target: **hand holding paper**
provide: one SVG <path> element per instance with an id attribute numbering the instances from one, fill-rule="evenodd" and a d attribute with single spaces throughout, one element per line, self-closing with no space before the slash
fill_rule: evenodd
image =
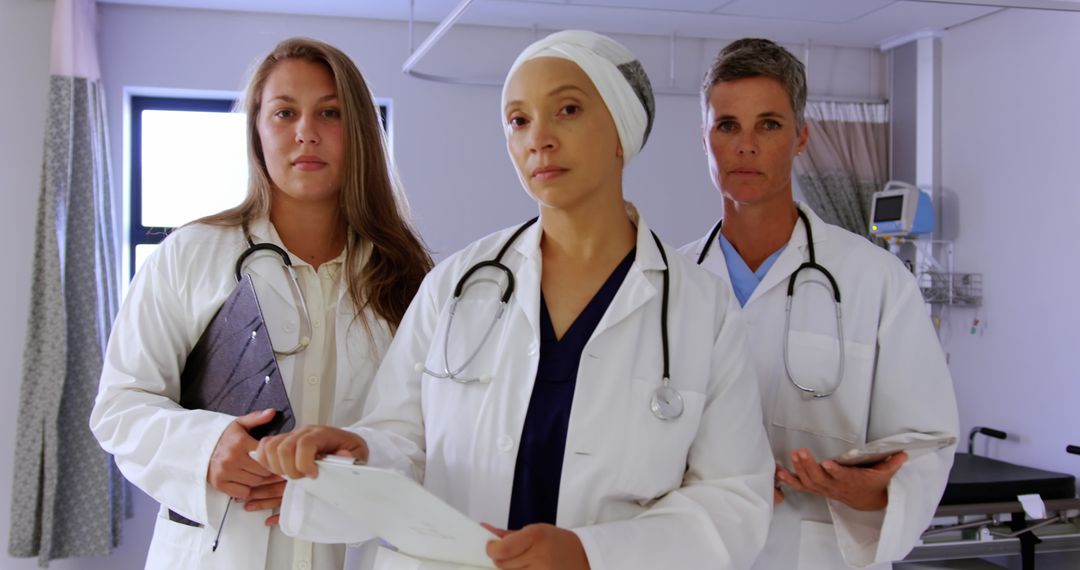
<path id="1" fill-rule="evenodd" d="M 308 425 L 285 434 L 264 438 L 259 443 L 256 456 L 258 462 L 271 472 L 292 479 L 307 477 L 314 478 L 318 477 L 318 469 L 316 459 L 325 455 L 350 456 L 361 463 L 366 462 L 368 455 L 368 449 L 365 441 L 357 434 L 341 429 L 320 425 Z"/>
<path id="2" fill-rule="evenodd" d="M 481 526 L 497 535 L 500 539 L 488 541 L 486 551 L 498 568 L 527 568 L 539 570 L 589 570 L 589 563 L 580 539 L 574 532 L 548 524 L 531 524 L 517 531 L 507 531 L 485 524 Z"/>

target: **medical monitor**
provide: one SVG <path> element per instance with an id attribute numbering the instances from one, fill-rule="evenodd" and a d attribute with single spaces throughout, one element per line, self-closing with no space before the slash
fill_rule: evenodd
<path id="1" fill-rule="evenodd" d="M 897 236 L 912 236 L 930 233 L 933 229 L 934 212 L 930 196 L 913 185 L 897 181 L 889 181 L 884 189 L 874 193 L 872 200 L 870 234 L 878 237 Z"/>

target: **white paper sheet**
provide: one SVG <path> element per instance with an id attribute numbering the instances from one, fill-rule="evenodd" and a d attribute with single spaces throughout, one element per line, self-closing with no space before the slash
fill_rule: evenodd
<path id="1" fill-rule="evenodd" d="M 335 457 L 318 460 L 319 478 L 302 480 L 305 491 L 348 512 L 367 528 L 403 553 L 416 558 L 480 568 L 495 568 L 485 551 L 486 543 L 497 537 L 477 523 L 414 481 L 398 473 L 383 469 L 349 464 Z"/>

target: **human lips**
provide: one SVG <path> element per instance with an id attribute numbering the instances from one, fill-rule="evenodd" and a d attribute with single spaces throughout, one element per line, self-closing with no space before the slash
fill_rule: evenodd
<path id="1" fill-rule="evenodd" d="M 753 176 L 760 175 L 763 173 L 758 170 L 750 168 L 738 168 L 727 171 L 729 175 L 738 176 Z"/>
<path id="2" fill-rule="evenodd" d="M 531 175 L 533 179 L 544 181 L 558 177 L 569 170 L 566 168 L 550 165 L 539 167 L 533 170 Z"/>
<path id="3" fill-rule="evenodd" d="M 292 165 L 299 170 L 310 171 L 319 170 L 327 165 L 326 161 L 323 160 L 316 156 L 304 155 L 299 157 L 298 157 L 292 161 Z"/>

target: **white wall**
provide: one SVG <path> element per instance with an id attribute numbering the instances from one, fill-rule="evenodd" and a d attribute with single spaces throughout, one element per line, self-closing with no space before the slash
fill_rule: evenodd
<path id="1" fill-rule="evenodd" d="M 102 9 L 102 62 L 108 90 L 113 141 L 121 140 L 121 90 L 126 86 L 220 89 L 240 89 L 250 63 L 287 35 L 308 35 L 341 47 L 358 63 L 377 95 L 393 98 L 395 152 L 419 226 L 430 246 L 440 255 L 450 253 L 482 235 L 534 215 L 535 207 L 519 184 L 505 150 L 498 107 L 500 92 L 496 87 L 455 86 L 417 80 L 401 74 L 401 65 L 409 54 L 407 28 L 404 23 L 306 17 L 181 10 L 105 5 Z M 629 167 L 627 193 L 648 216 L 651 225 L 669 242 L 680 245 L 702 233 L 719 212 L 719 200 L 709 181 L 696 126 L 701 123 L 697 97 L 659 95 L 656 125 L 646 149 Z M 453 29 L 420 65 L 423 71 L 501 78 L 518 52 L 532 40 L 532 31 L 489 28 L 465 27 Z M 812 93 L 879 98 L 884 91 L 883 58 L 875 51 L 817 46 L 812 55 Z M 723 44 L 688 39 L 680 44 L 676 87 L 695 89 L 708 58 Z M 669 85 L 668 38 L 620 37 L 645 64 L 657 86 Z M 430 26 L 417 26 L 417 43 L 428 33 Z M 668 208 L 674 199 L 684 205 L 677 212 Z"/>
<path id="2" fill-rule="evenodd" d="M 949 31 L 943 39 L 942 176 L 945 190 L 958 198 L 957 212 L 944 214 L 958 218 L 956 245 L 960 270 L 984 274 L 984 306 L 978 311 L 953 308 L 943 331 L 958 396 L 962 430 L 982 424 L 1008 431 L 1010 438 L 991 447 L 993 457 L 1080 476 L 1080 457 L 1064 453 L 1066 444 L 1080 444 L 1080 369 L 1077 365 L 1080 313 L 1076 284 L 1080 278 L 1080 257 L 1072 234 L 1080 204 L 1080 48 L 1080 14 L 1009 10 Z M 1080 568 L 1080 555 L 1057 557 L 1055 568 Z M 985 323 L 984 331 L 972 336 L 969 332 L 975 314 Z"/>
<path id="3" fill-rule="evenodd" d="M 251 62 L 287 35 L 307 35 L 333 43 L 353 56 L 378 95 L 393 98 L 395 153 L 422 233 L 439 256 L 451 253 L 479 236 L 535 215 L 535 206 L 521 188 L 505 151 L 498 110 L 498 88 L 454 86 L 420 81 L 404 76 L 399 69 L 408 54 L 407 27 L 401 23 L 308 17 L 147 8 L 110 4 L 101 6 L 99 46 L 105 85 L 117 191 L 122 178 L 123 92 L 130 87 L 239 90 Z M 0 134 L 0 171 L 8 199 L 0 229 L 11 277 L 3 280 L 0 348 L 8 394 L 0 414 L 0 458 L 12 457 L 27 305 L 33 228 L 39 184 L 52 2 L 45 0 L 1 0 L 0 49 L 20 56 L 7 58 L 2 65 L 5 88 L 0 91 L 0 107 L 9 111 Z M 661 236 L 672 245 L 680 245 L 705 232 L 719 215 L 720 202 L 708 179 L 699 136 L 700 111 L 697 97 L 659 96 L 657 122 L 646 149 L 629 168 L 626 190 Z M 530 31 L 463 27 L 452 31 L 422 65 L 421 70 L 489 74 L 507 69 L 514 56 L 533 38 Z M 872 98 L 884 96 L 884 59 L 874 51 L 814 45 L 810 67 L 810 95 Z M 127 522 L 123 547 L 110 558 L 57 561 L 53 569 L 142 568 L 155 510 L 153 502 L 138 493 L 135 520 Z M 681 39 L 675 87 L 695 89 L 706 64 L 722 43 Z M 667 38 L 619 37 L 641 58 L 657 86 L 669 86 Z M 6 542 L 10 520 L 11 469 L 0 467 L 0 538 Z M 36 562 L 9 558 L 0 554 L 0 569 L 31 569 Z M 417 42 L 431 27 L 418 26 Z"/>

